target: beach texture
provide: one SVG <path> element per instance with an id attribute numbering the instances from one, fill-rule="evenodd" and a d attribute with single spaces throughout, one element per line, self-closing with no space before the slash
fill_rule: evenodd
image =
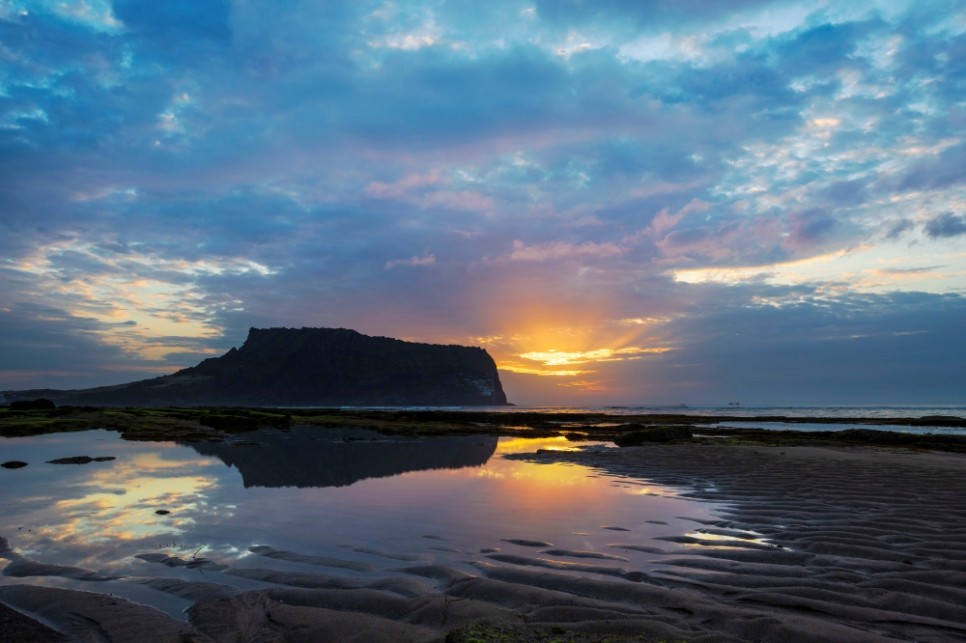
<path id="1" fill-rule="evenodd" d="M 290 572 L 266 567 L 212 568 L 201 582 L 147 576 L 135 582 L 193 601 L 185 622 L 114 596 L 49 587 L 13 585 L 0 587 L 0 603 L 42 620 L 74 640 L 123 641 L 443 641 L 496 640 L 620 641 L 966 641 L 966 459 L 964 455 L 875 448 L 767 447 L 680 444 L 507 456 L 547 462 L 574 461 L 618 476 L 676 486 L 692 498 L 723 503 L 720 518 L 696 524 L 692 532 L 656 544 L 634 542 L 617 529 L 608 552 L 544 551 L 520 546 L 521 553 L 483 552 L 468 559 L 474 572 L 442 566 L 400 563 L 392 573 L 378 579 L 349 577 L 316 560 L 318 572 Z M 619 567 L 622 550 L 652 553 L 654 567 L 644 571 Z M 241 591 L 217 582 L 221 573 L 265 582 L 265 589 Z M 4 556 L 25 576 L 42 569 L 8 548 Z M 307 556 L 267 549 L 254 553 L 273 558 Z"/>

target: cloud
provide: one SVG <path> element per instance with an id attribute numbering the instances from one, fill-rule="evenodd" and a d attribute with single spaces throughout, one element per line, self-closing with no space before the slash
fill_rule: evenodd
<path id="1" fill-rule="evenodd" d="M 231 37 L 229 3 L 225 0 L 171 0 L 161 3 L 146 3 L 135 0 L 114 0 L 113 5 L 114 15 L 121 20 L 126 28 L 136 33 L 138 37 L 155 39 L 163 43 L 177 42 L 190 44 L 199 39 L 226 41 Z"/>
<path id="2" fill-rule="evenodd" d="M 599 362 L 622 361 L 630 359 L 639 359 L 642 355 L 651 354 L 660 354 L 674 350 L 668 347 L 623 347 L 625 348 L 612 349 L 606 348 L 575 352 L 557 351 L 523 353 L 519 356 L 528 360 L 540 362 L 547 366 L 565 366 Z"/>
<path id="3" fill-rule="evenodd" d="M 836 229 L 838 222 L 826 212 L 818 209 L 793 214 L 790 218 L 790 229 L 784 243 L 785 247 L 797 251 L 819 247 L 823 244 Z"/>
<path id="4" fill-rule="evenodd" d="M 902 178 L 898 187 L 899 191 L 924 190 L 937 190 L 963 184 L 966 180 L 962 172 L 958 170 L 966 161 L 966 144 L 959 144 L 944 148 L 938 155 L 927 155 L 925 159 L 911 166 Z"/>
<path id="5" fill-rule="evenodd" d="M 413 190 L 442 184 L 445 180 L 439 171 L 435 171 L 428 174 L 420 175 L 410 175 L 389 183 L 378 181 L 371 182 L 366 188 L 366 195 L 378 199 L 407 197 Z"/>
<path id="6" fill-rule="evenodd" d="M 508 261 L 538 262 L 565 259 L 572 260 L 613 257 L 622 254 L 625 250 L 613 243 L 596 243 L 590 242 L 573 244 L 562 242 L 553 242 L 530 246 L 519 240 L 513 240 L 513 250 L 503 257 Z"/>
<path id="7" fill-rule="evenodd" d="M 808 321 L 844 342 L 917 342 L 928 354 L 943 329 L 875 326 L 916 291 L 919 316 L 940 323 L 966 288 L 962 259 L 965 131 L 960 105 L 966 71 L 960 9 L 930 3 L 678 2 L 392 2 L 102 2 L 8 4 L 0 9 L 0 305 L 7 316 L 0 338 L 28 383 L 107 383 L 123 372 L 157 373 L 238 343 L 251 325 L 333 325 L 427 341 L 466 342 L 481 336 L 522 395 L 609 400 L 744 397 L 724 384 L 742 357 L 731 346 L 747 349 L 767 391 L 799 355 L 818 394 L 822 360 L 808 358 Z M 556 369 L 557 378 L 540 378 L 519 369 L 548 370 L 521 354 L 588 352 L 654 346 L 676 350 Z M 849 354 L 883 370 L 882 399 L 900 390 L 898 372 L 919 369 L 911 350 L 893 367 L 857 350 Z M 35 326 L 49 338 L 32 343 L 16 333 Z M 58 364 L 55 337 L 76 360 Z M 718 333 L 716 323 L 743 335 L 741 341 Z M 36 369 L 27 364 L 30 345 L 39 355 Z M 865 325 L 848 327 L 846 310 Z M 787 335 L 770 336 L 764 320 Z M 739 381 L 756 381 L 742 366 Z"/>
<path id="8" fill-rule="evenodd" d="M 408 259 L 396 260 L 391 260 L 386 263 L 386 268 L 391 269 L 400 266 L 409 266 L 413 267 L 426 266 L 431 266 L 436 263 L 436 259 L 435 255 L 429 253 L 422 256 L 413 256 Z"/>
<path id="9" fill-rule="evenodd" d="M 730 289 L 732 302 L 720 302 L 722 308 L 681 319 L 677 327 L 678 350 L 655 362 L 654 369 L 669 378 L 664 390 L 715 392 L 717 399 L 754 403 L 769 399 L 775 403 L 860 404 L 880 399 L 883 391 L 891 390 L 895 396 L 890 403 L 900 405 L 918 399 L 926 403 L 956 403 L 957 396 L 948 379 L 962 376 L 964 367 L 947 363 L 934 372 L 931 367 L 943 362 L 943 346 L 957 345 L 956 317 L 966 312 L 966 299 L 959 296 L 936 296 L 898 293 L 857 298 L 846 296 L 830 300 L 801 292 L 777 306 L 747 306 L 743 296 L 760 288 Z M 696 366 L 669 367 L 673 363 Z"/>
<path id="10" fill-rule="evenodd" d="M 375 181 L 366 186 L 365 195 L 374 199 L 399 201 L 416 205 L 422 208 L 442 208 L 452 210 L 465 210 L 474 211 L 491 209 L 495 203 L 494 199 L 486 195 L 470 190 L 442 189 L 455 183 L 452 179 L 443 175 L 440 171 L 435 170 L 425 175 L 409 175 L 392 182 Z"/>
<path id="11" fill-rule="evenodd" d="M 925 231 L 928 236 L 934 238 L 945 238 L 958 236 L 966 234 L 966 216 L 958 216 L 952 213 L 947 212 L 930 219 L 925 225 Z"/>
<path id="12" fill-rule="evenodd" d="M 708 1 L 686 0 L 673 3 L 643 3 L 626 0 L 602 0 L 592 3 L 575 0 L 538 0 L 536 4 L 537 14 L 543 19 L 569 28 L 605 25 L 611 28 L 654 31 L 688 25 L 699 26 L 745 9 L 766 6 L 774 3 L 769 0 L 741 0 L 737 1 L 713 0 Z"/>

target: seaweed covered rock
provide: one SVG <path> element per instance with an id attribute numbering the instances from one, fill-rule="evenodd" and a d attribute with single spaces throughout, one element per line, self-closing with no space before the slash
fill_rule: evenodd
<path id="1" fill-rule="evenodd" d="M 629 427 L 633 427 L 618 434 L 614 441 L 619 447 L 636 446 L 649 443 L 659 443 L 675 441 L 690 440 L 693 436 L 691 427 L 678 425 L 656 426 L 632 425 L 625 425 Z"/>
<path id="2" fill-rule="evenodd" d="M 240 432 L 253 431 L 259 427 L 258 419 L 247 416 L 229 413 L 208 413 L 199 418 L 199 423 L 204 426 L 210 427 L 221 431 L 232 432 Z"/>
<path id="3" fill-rule="evenodd" d="M 56 408 L 55 403 L 49 399 L 35 399 L 31 400 L 18 400 L 10 402 L 9 407 L 10 411 L 39 410 L 48 410 Z"/>

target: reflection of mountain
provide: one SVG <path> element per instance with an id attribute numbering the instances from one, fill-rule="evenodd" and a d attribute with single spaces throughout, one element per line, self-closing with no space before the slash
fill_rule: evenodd
<path id="1" fill-rule="evenodd" d="M 203 455 L 216 457 L 239 470 L 245 487 L 313 487 L 346 486 L 368 478 L 385 477 L 418 470 L 480 466 L 486 463 L 496 450 L 497 436 L 463 436 L 421 439 L 389 437 L 370 431 L 347 429 L 321 429 L 303 428 L 289 431 L 265 429 L 245 434 L 244 441 L 221 443 L 192 443 L 188 445 Z"/>

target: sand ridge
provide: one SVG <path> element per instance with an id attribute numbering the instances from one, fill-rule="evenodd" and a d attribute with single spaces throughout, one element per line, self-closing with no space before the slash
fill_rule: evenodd
<path id="1" fill-rule="evenodd" d="M 655 560 L 663 567 L 657 575 L 664 581 L 691 588 L 721 604 L 739 607 L 766 607 L 777 614 L 814 616 L 881 636 L 924 641 L 966 640 L 966 503 L 966 457 L 956 454 L 865 448 L 715 446 L 711 445 L 672 445 L 566 453 L 540 453 L 529 457 L 537 461 L 573 461 L 598 468 L 608 473 L 681 486 L 691 498 L 727 502 L 722 519 L 697 526 L 692 535 L 678 540 L 692 549 L 685 555 L 670 554 Z"/>

